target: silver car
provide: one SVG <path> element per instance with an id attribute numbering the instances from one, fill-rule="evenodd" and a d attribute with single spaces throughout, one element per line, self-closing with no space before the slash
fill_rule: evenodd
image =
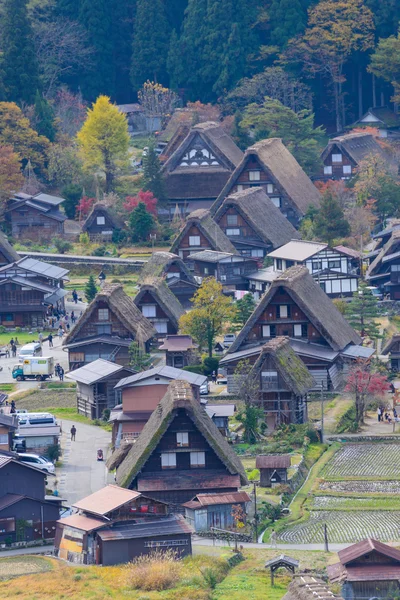
<path id="1" fill-rule="evenodd" d="M 54 464 L 45 457 L 39 455 L 27 453 L 21 453 L 18 455 L 20 461 L 26 464 L 37 468 L 45 472 L 53 474 L 55 473 L 55 468 Z"/>

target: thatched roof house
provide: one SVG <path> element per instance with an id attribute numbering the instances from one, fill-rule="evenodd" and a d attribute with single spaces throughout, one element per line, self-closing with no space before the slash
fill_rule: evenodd
<path id="1" fill-rule="evenodd" d="M 167 285 L 182 304 L 186 306 L 199 286 L 190 270 L 179 256 L 170 252 L 154 252 L 149 260 L 143 267 L 141 273 L 141 279 L 145 279 L 149 277 L 160 277 L 165 279 Z"/>
<path id="2" fill-rule="evenodd" d="M 177 334 L 179 327 L 179 320 L 185 311 L 177 298 L 170 289 L 162 277 L 151 277 L 149 276 L 141 283 L 139 292 L 134 299 L 134 303 L 149 320 L 157 331 L 159 336 L 163 337 L 167 334 Z"/>
<path id="3" fill-rule="evenodd" d="M 372 134 L 360 132 L 358 133 L 350 133 L 330 139 L 327 145 L 321 154 L 321 158 L 324 163 L 331 156 L 332 152 L 338 152 L 348 157 L 354 166 L 358 166 L 361 161 L 366 159 L 370 155 L 379 155 L 382 159 L 387 160 L 387 154 Z"/>
<path id="4" fill-rule="evenodd" d="M 400 283 L 399 276 L 400 266 L 400 229 L 393 229 L 390 238 L 380 250 L 378 254 L 370 265 L 366 274 L 366 278 L 372 285 L 376 285 L 380 287 L 382 291 L 389 292 L 391 300 L 396 300 L 400 299 Z"/>
<path id="5" fill-rule="evenodd" d="M 293 239 L 299 239 L 300 235 L 288 220 L 270 199 L 261 187 L 253 187 L 233 193 L 226 198 L 214 215 L 214 219 L 239 251 L 250 246 L 255 247 L 261 244 L 269 251 L 279 247 Z M 237 226 L 232 226 L 232 217 L 236 215 Z M 229 235 L 233 229 L 234 236 Z M 239 227 L 240 235 L 236 234 Z"/>
<path id="6" fill-rule="evenodd" d="M 194 125 L 165 163 L 163 169 L 167 196 L 171 205 L 181 206 L 183 211 L 190 212 L 196 209 L 196 204 L 200 207 L 208 207 L 215 200 L 231 174 L 242 158 L 242 153 L 231 137 L 222 129 L 218 123 L 206 122 Z"/>
<path id="7" fill-rule="evenodd" d="M 17 253 L 9 242 L 5 234 L 0 232 L 0 267 L 11 263 L 19 261 L 21 257 Z"/>
<path id="8" fill-rule="evenodd" d="M 168 390 L 146 424 L 142 432 L 117 470 L 116 480 L 119 485 L 140 491 L 146 491 L 146 495 L 166 501 L 174 500 L 176 504 L 186 502 L 202 491 L 237 491 L 241 484 L 246 485 L 247 479 L 243 466 L 239 458 L 221 434 L 201 404 L 194 399 L 193 392 L 189 383 L 176 379 L 169 385 Z M 177 432 L 186 432 L 187 442 L 167 461 L 162 457 L 166 450 L 176 448 Z"/>
<path id="9" fill-rule="evenodd" d="M 233 192 L 243 190 L 253 186 L 264 187 L 267 193 L 279 207 L 281 211 L 291 222 L 296 223 L 307 211 L 310 205 L 319 206 L 321 197 L 319 192 L 294 157 L 279 138 L 271 138 L 258 142 L 247 149 L 243 158 L 232 174 L 213 205 L 210 213 L 215 214 L 222 204 L 225 198 Z"/>
<path id="10" fill-rule="evenodd" d="M 229 253 L 238 254 L 234 246 L 218 225 L 212 218 L 209 211 L 204 209 L 198 209 L 190 214 L 180 232 L 173 242 L 169 252 L 178 253 L 183 260 L 186 260 L 189 254 L 206 249 Z"/>
<path id="11" fill-rule="evenodd" d="M 129 365 L 129 347 L 131 342 L 135 340 L 148 349 L 150 340 L 157 334 L 150 321 L 144 317 L 133 301 L 124 291 L 121 284 L 106 284 L 97 294 L 93 301 L 89 304 L 82 316 L 63 341 L 63 345 L 68 348 L 70 368 L 78 368 L 98 358 L 103 358 L 125 366 Z"/>
<path id="12" fill-rule="evenodd" d="M 354 330 L 336 308 L 331 300 L 314 280 L 305 266 L 293 266 L 284 272 L 275 279 L 268 291 L 262 299 L 230 348 L 227 354 L 235 352 L 246 347 L 257 345 L 261 342 L 252 331 L 261 317 L 267 313 L 267 309 L 276 295 L 281 296 L 285 293 L 310 322 L 313 327 L 309 341 L 315 340 L 319 337 L 324 340 L 324 344 L 329 345 L 333 350 L 341 351 L 350 344 L 361 344 L 361 338 Z"/>
<path id="13" fill-rule="evenodd" d="M 92 208 L 82 227 L 82 231 L 88 233 L 91 238 L 109 240 L 112 236 L 113 230 L 117 230 L 123 228 L 123 222 L 112 210 L 102 203 L 96 203 Z"/>

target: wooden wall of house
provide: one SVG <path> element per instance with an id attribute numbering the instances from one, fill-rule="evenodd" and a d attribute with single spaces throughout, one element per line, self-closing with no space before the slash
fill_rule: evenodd
<path id="1" fill-rule="evenodd" d="M 152 293 L 147 290 L 143 295 L 138 303 L 138 306 L 142 312 L 142 306 L 148 304 L 152 305 L 156 305 L 156 314 L 155 319 L 167 319 L 169 318 L 165 312 L 161 307 L 158 302 L 158 300 L 154 297 Z M 149 318 L 150 322 L 153 318 Z"/>
<path id="2" fill-rule="evenodd" d="M 8 264 L 9 264 L 9 260 L 6 257 L 3 252 L 0 251 L 0 266 L 4 266 Z"/>
<path id="3" fill-rule="evenodd" d="M 110 335 L 117 336 L 121 338 L 128 339 L 132 337 L 130 332 L 110 308 L 107 302 L 103 301 L 98 301 L 95 308 L 89 318 L 84 323 L 77 334 L 77 335 L 73 342 L 99 335 Z M 98 317 L 98 309 L 103 309 L 108 307 L 109 311 L 109 320 L 100 320 Z M 102 333 L 106 325 L 111 325 L 111 332 L 108 334 Z"/>
<path id="4" fill-rule="evenodd" d="M 108 216 L 107 212 L 102 211 L 98 211 L 94 216 L 93 220 L 89 227 L 87 228 L 87 232 L 91 235 L 98 235 L 102 233 L 102 231 L 114 230 L 114 225 Z M 100 217 L 104 217 L 106 223 L 102 224 L 97 224 L 97 219 L 98 215 Z"/>
<path id="5" fill-rule="evenodd" d="M 276 471 L 280 477 L 283 484 L 287 481 L 287 469 L 281 468 L 276 469 L 272 468 L 261 468 L 260 471 L 260 486 L 265 487 L 271 487 L 271 481 L 270 481 L 272 474 Z"/>
<path id="6" fill-rule="evenodd" d="M 213 249 L 209 241 L 203 234 L 195 223 L 188 228 L 181 240 L 177 251 L 181 258 L 186 259 L 189 254 L 193 252 L 197 251 L 201 249 Z M 200 246 L 191 246 L 189 243 L 189 238 L 192 236 L 200 236 Z"/>
<path id="7" fill-rule="evenodd" d="M 230 206 L 221 216 L 217 221 L 220 227 L 225 233 L 232 241 L 240 239 L 243 240 L 262 241 L 260 237 L 246 219 L 242 215 L 235 206 Z M 230 236 L 226 231 L 227 229 L 231 229 L 234 228 L 240 228 L 240 236 Z M 228 215 L 237 215 L 237 225 L 232 225 L 228 224 Z"/>
<path id="8" fill-rule="evenodd" d="M 104 358 L 105 360 L 109 360 L 110 355 L 114 350 L 115 348 L 119 348 L 118 352 L 113 358 L 113 362 L 122 366 L 128 367 L 130 362 L 129 352 L 129 348 L 125 346 L 118 346 L 118 344 L 112 344 L 95 343 L 91 344 L 79 346 L 69 350 L 69 364 L 71 370 L 78 368 L 98 358 Z"/>
<path id="9" fill-rule="evenodd" d="M 42 500 L 44 500 L 45 494 L 45 477 L 43 472 L 39 472 L 29 468 L 24 465 L 11 462 L 5 466 L 0 471 L 0 495 L 2 496 L 6 494 L 19 494 Z"/>
<path id="10" fill-rule="evenodd" d="M 7 451 L 11 450 L 10 449 L 10 433 L 9 428 L 4 425 L 0 425 L 0 450 Z"/>
<path id="11" fill-rule="evenodd" d="M 345 154 L 341 148 L 341 146 L 333 145 L 331 150 L 328 155 L 323 162 L 324 162 L 324 166 L 328 166 L 332 167 L 332 174 L 325 174 L 324 170 L 322 170 L 322 174 L 324 178 L 331 179 L 335 179 L 340 180 L 344 178 L 351 178 L 352 173 L 348 174 L 343 174 L 343 166 L 351 166 L 352 172 L 358 165 Z M 332 161 L 332 154 L 342 154 L 342 162 L 338 163 Z"/>
<path id="12" fill-rule="evenodd" d="M 49 217 L 31 207 L 24 206 L 7 213 L 7 217 L 11 224 L 11 232 L 13 237 L 17 238 L 21 237 L 35 241 L 50 240 L 52 236 L 64 233 L 64 223 Z"/>
<path id="13" fill-rule="evenodd" d="M 43 305 L 41 313 L 36 310 L 20 312 L 17 312 L 17 310 L 2 309 L 2 312 L 0 314 L 0 325 L 11 328 L 18 327 L 42 327 L 46 310 L 47 309 Z"/>

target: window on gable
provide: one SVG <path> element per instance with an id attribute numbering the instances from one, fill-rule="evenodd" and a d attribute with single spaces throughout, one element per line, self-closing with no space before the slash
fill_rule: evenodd
<path id="1" fill-rule="evenodd" d="M 104 225 L 105 223 L 105 217 L 103 216 L 97 216 L 96 223 L 97 221 L 97 225 Z"/>
<path id="2" fill-rule="evenodd" d="M 103 321 L 108 321 L 109 319 L 109 309 L 107 308 L 102 308 L 98 309 L 98 320 Z"/>
<path id="3" fill-rule="evenodd" d="M 238 228 L 230 228 L 226 229 L 226 235 L 229 236 L 236 236 L 240 235 L 240 229 Z"/>
<path id="4" fill-rule="evenodd" d="M 148 317 L 156 317 L 156 305 L 152 305 L 148 304 L 149 305 L 143 305 L 142 308 L 142 312 L 143 316 Z"/>
<path id="5" fill-rule="evenodd" d="M 161 465 L 162 469 L 176 469 L 176 453 L 172 452 L 174 453 L 161 453 Z"/>
<path id="6" fill-rule="evenodd" d="M 261 171 L 257 170 L 252 170 L 250 171 L 249 172 L 249 181 L 260 181 L 261 177 Z"/>
<path id="7" fill-rule="evenodd" d="M 332 166 L 324 166 L 324 174 L 327 175 L 332 175 Z"/>
<path id="8" fill-rule="evenodd" d="M 267 194 L 273 194 L 274 191 L 274 187 L 272 183 L 268 183 L 266 187 L 266 190 Z"/>
<path id="9" fill-rule="evenodd" d="M 351 175 L 352 174 L 352 170 L 351 165 L 344 165 L 343 168 L 343 174 L 347 175 Z"/>
<path id="10" fill-rule="evenodd" d="M 276 207 L 280 208 L 281 204 L 281 200 L 280 197 L 277 197 L 275 196 L 270 198 L 273 203 Z"/>
<path id="11" fill-rule="evenodd" d="M 192 246 L 200 246 L 200 236 L 189 236 L 189 245 Z"/>
<path id="12" fill-rule="evenodd" d="M 333 153 L 332 156 L 332 162 L 335 163 L 342 163 L 342 154 L 340 153 Z"/>
<path id="13" fill-rule="evenodd" d="M 290 306 L 288 305 L 281 305 L 277 306 L 277 317 L 280 318 L 286 318 L 290 317 Z"/>
<path id="14" fill-rule="evenodd" d="M 190 464 L 192 468 L 204 468 L 205 466 L 205 452 L 190 452 Z"/>
<path id="15" fill-rule="evenodd" d="M 238 215 L 236 214 L 228 214 L 227 217 L 227 225 L 229 226 L 233 226 L 238 225 Z"/>
<path id="16" fill-rule="evenodd" d="M 177 432 L 176 434 L 177 442 L 177 446 L 180 447 L 185 447 L 189 446 L 189 436 L 188 432 Z"/>

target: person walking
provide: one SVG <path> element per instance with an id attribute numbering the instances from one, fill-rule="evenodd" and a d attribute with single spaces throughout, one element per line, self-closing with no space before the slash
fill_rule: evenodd
<path id="1" fill-rule="evenodd" d="M 57 376 L 59 376 L 59 372 L 61 367 L 59 363 L 57 362 L 55 366 L 55 370 L 54 368 L 55 374 Z"/>
<path id="2" fill-rule="evenodd" d="M 43 333 L 41 332 L 40 331 L 38 337 L 40 345 L 42 345 L 43 341 Z"/>
<path id="3" fill-rule="evenodd" d="M 71 428 L 70 432 L 71 434 L 71 441 L 75 441 L 76 432 L 76 428 L 74 424 Z"/>
<path id="4" fill-rule="evenodd" d="M 50 332 L 48 336 L 49 348 L 53 348 L 53 337 L 51 333 Z"/>
<path id="5" fill-rule="evenodd" d="M 377 410 L 378 422 L 381 422 L 382 411 L 380 405 Z"/>
<path id="6" fill-rule="evenodd" d="M 64 370 L 62 366 L 59 367 L 59 371 L 58 373 L 60 381 L 63 381 L 64 377 Z"/>
<path id="7" fill-rule="evenodd" d="M 61 340 L 64 334 L 64 330 L 62 326 L 60 324 L 60 326 L 58 330 L 58 336 L 60 340 Z"/>
<path id="8" fill-rule="evenodd" d="M 212 381 L 215 385 L 216 384 L 217 378 L 217 374 L 215 370 L 213 370 L 212 373 Z"/>
<path id="9" fill-rule="evenodd" d="M 76 290 L 74 289 L 72 293 L 72 297 L 75 304 L 77 304 L 78 299 L 78 295 Z"/>
<path id="10" fill-rule="evenodd" d="M 273 528 L 272 531 L 270 535 L 270 542 L 271 548 L 277 549 L 276 534 L 275 530 Z"/>
<path id="11" fill-rule="evenodd" d="M 12 357 L 15 358 L 16 356 L 17 348 L 14 342 L 11 346 Z"/>

